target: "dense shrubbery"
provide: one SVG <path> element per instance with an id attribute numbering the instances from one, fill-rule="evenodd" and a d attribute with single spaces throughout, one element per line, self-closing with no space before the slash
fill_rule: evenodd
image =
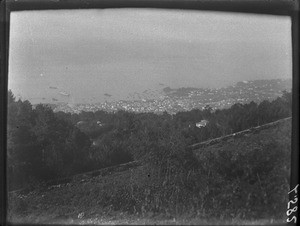
<path id="1" fill-rule="evenodd" d="M 202 175 L 206 175 L 208 184 L 207 187 L 209 191 L 205 198 L 206 207 L 212 206 L 215 214 L 221 213 L 229 216 L 234 213 L 240 213 L 242 217 L 266 217 L 272 215 L 280 217 L 284 215 L 287 199 L 287 194 L 289 187 L 289 175 L 291 144 L 290 137 L 290 125 L 278 134 L 262 134 L 255 136 L 253 135 L 252 139 L 247 138 L 247 140 L 224 145 L 222 148 L 208 148 L 203 152 L 199 156 L 200 163 L 203 167 Z"/>
<path id="2" fill-rule="evenodd" d="M 87 168 L 87 161 L 90 144 L 90 140 L 85 134 L 68 122 L 60 119 L 56 117 L 51 108 L 43 105 L 37 105 L 34 110 L 28 101 L 16 101 L 11 93 L 9 93 L 8 106 L 8 141 L 7 139 L 8 181 L 9 189 L 14 189 L 28 184 L 37 180 L 42 180 L 65 176 L 77 173 Z"/>
<path id="3" fill-rule="evenodd" d="M 60 112 L 54 113 L 51 108 L 40 104 L 33 108 L 29 101 L 15 100 L 13 94 L 9 91 L 8 108 L 8 158 L 9 188 L 13 189 L 24 186 L 32 181 L 38 181 L 62 177 L 89 170 L 97 169 L 134 160 L 140 160 L 153 165 L 158 171 L 159 175 L 170 174 L 178 175 L 174 177 L 166 176 L 160 178 L 160 184 L 167 184 L 190 183 L 183 178 L 188 178 L 199 169 L 191 153 L 184 151 L 187 145 L 232 133 L 241 130 L 291 116 L 291 93 L 284 92 L 283 96 L 271 102 L 265 101 L 259 104 L 252 102 L 248 104 L 236 104 L 228 109 L 214 111 L 208 106 L 203 110 L 194 110 L 187 112 L 180 112 L 175 115 L 166 114 L 158 115 L 151 113 L 137 113 L 121 111 L 114 113 L 108 113 L 103 111 L 91 112 L 82 112 L 78 114 L 73 114 Z M 209 120 L 208 126 L 198 129 L 195 124 L 203 119 Z M 166 198 L 172 193 L 165 193 Z M 101 126 L 97 125 L 97 121 L 101 122 Z"/>
<path id="4" fill-rule="evenodd" d="M 178 216 L 182 214 L 192 217 L 226 219 L 231 218 L 246 219 L 270 218 L 284 219 L 289 188 L 290 159 L 291 145 L 291 122 L 285 124 L 258 134 L 253 134 L 249 137 L 240 138 L 229 143 L 225 142 L 221 145 L 215 145 L 206 148 L 194 155 L 190 152 L 185 152 L 180 140 L 175 138 L 167 140 L 173 147 L 172 151 L 165 143 L 158 142 L 147 154 L 147 160 L 138 170 L 132 170 L 130 180 L 114 186 L 109 192 L 103 206 L 110 206 L 115 210 L 128 211 L 132 213 L 140 213 L 148 215 L 164 214 L 170 217 Z"/>

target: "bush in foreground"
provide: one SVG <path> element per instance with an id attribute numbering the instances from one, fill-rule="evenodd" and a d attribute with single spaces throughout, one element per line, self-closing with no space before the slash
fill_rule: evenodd
<path id="1" fill-rule="evenodd" d="M 289 188 L 290 157 L 291 145 L 290 139 L 291 131 L 290 123 L 279 128 L 270 129 L 258 134 L 211 146 L 201 150 L 195 155 L 185 150 L 179 136 L 171 136 L 167 143 L 158 141 L 149 146 L 148 152 L 145 156 L 143 168 L 131 171 L 130 183 L 126 182 L 126 186 L 114 187 L 114 195 L 109 197 L 108 203 L 112 204 L 115 210 L 129 211 L 133 213 L 154 214 L 164 214 L 168 216 L 188 215 L 202 217 L 255 219 L 262 218 L 284 218 Z"/>

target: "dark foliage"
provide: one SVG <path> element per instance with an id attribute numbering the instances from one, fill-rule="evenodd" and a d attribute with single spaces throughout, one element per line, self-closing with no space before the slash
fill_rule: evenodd
<path id="1" fill-rule="evenodd" d="M 104 191 L 106 199 L 101 202 L 103 207 L 110 207 L 118 211 L 126 211 L 134 214 L 138 213 L 144 215 L 156 215 L 163 214 L 168 217 L 177 217 L 182 215 L 204 219 L 214 218 L 219 219 L 285 219 L 286 204 L 288 199 L 290 167 L 291 137 L 291 122 L 247 137 L 240 138 L 230 142 L 224 142 L 220 145 L 212 145 L 194 153 L 184 151 L 182 142 L 176 134 L 169 136 L 168 143 L 172 146 L 172 150 L 163 142 L 152 144 L 147 153 L 142 167 L 130 172 L 130 179 L 123 181 L 119 179 L 111 182 L 114 186 Z"/>
<path id="2" fill-rule="evenodd" d="M 271 102 L 265 100 L 261 103 L 237 104 L 228 109 L 214 111 L 208 106 L 203 110 L 194 110 L 187 112 L 180 112 L 175 115 L 144 113 L 139 114 L 122 111 L 111 113 L 101 111 L 95 112 L 83 112 L 79 114 L 55 113 L 46 105 L 37 105 L 34 109 L 28 101 L 16 101 L 13 94 L 9 91 L 8 108 L 8 169 L 9 189 L 14 189 L 45 180 L 62 177 L 90 170 L 101 168 L 135 160 L 141 161 L 143 166 L 130 172 L 130 176 L 124 180 L 109 178 L 109 183 L 103 183 L 100 191 L 94 186 L 73 195 L 66 192 L 73 204 L 80 205 L 76 200 L 80 200 L 87 206 L 95 202 L 105 208 L 133 213 L 162 213 L 169 217 L 185 214 L 203 218 L 215 217 L 219 219 L 230 218 L 256 219 L 261 218 L 285 218 L 290 167 L 291 135 L 291 127 L 290 123 L 247 137 L 224 141 L 220 144 L 207 147 L 195 153 L 187 150 L 187 145 L 218 137 L 291 116 L 291 93 L 284 92 L 283 96 Z M 32 207 L 25 202 L 16 198 L 12 211 L 23 212 Z M 199 128 L 194 125 L 204 119 L 209 122 L 205 127 Z M 83 197 L 93 197 L 88 204 Z"/>
<path id="3" fill-rule="evenodd" d="M 29 184 L 34 181 L 52 179 L 69 175 L 80 172 L 86 168 L 87 160 L 90 144 L 89 138 L 77 128 L 73 126 L 70 122 L 59 119 L 53 112 L 50 107 L 43 105 L 37 105 L 34 110 L 28 101 L 16 101 L 11 92 L 9 92 L 8 113 L 8 139 L 7 143 L 8 151 L 8 181 L 9 189 L 15 189 Z"/>
<path id="4" fill-rule="evenodd" d="M 23 187 L 35 181 L 40 181 L 67 176 L 82 172 L 101 168 L 131 161 L 138 160 L 153 164 L 153 166 L 159 169 L 160 175 L 174 173 L 180 177 L 181 183 L 188 183 L 192 189 L 194 183 L 186 181 L 195 171 L 198 165 L 191 153 L 183 151 L 187 145 L 203 141 L 274 121 L 291 115 L 291 108 L 292 104 L 291 93 L 284 92 L 283 96 L 271 102 L 265 100 L 259 104 L 252 102 L 248 104 L 235 104 L 231 108 L 213 111 L 208 105 L 204 110 L 195 109 L 188 112 L 180 112 L 175 115 L 166 114 L 158 115 L 151 113 L 137 113 L 121 111 L 110 113 L 102 111 L 73 114 L 61 112 L 54 113 L 50 107 L 40 104 L 33 108 L 29 101 L 16 100 L 9 90 L 8 101 L 8 168 L 9 190 Z M 169 181 L 170 176 L 160 177 L 160 182 L 165 184 L 180 183 L 177 181 Z M 209 122 L 205 127 L 199 128 L 194 125 L 204 119 Z M 222 165 L 223 168 L 231 168 L 236 165 Z M 240 174 L 236 167 L 233 173 Z M 222 161 L 227 162 L 226 155 Z M 166 198 L 171 194 L 165 194 Z"/>

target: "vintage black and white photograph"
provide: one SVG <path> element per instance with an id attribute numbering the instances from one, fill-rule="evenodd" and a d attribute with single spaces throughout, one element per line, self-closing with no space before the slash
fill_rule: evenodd
<path id="1" fill-rule="evenodd" d="M 292 96 L 293 73 L 292 56 L 292 21 L 289 16 L 248 13 L 158 8 L 129 8 L 37 10 L 11 11 L 9 34 L 7 125 L 7 184 L 8 196 L 7 221 L 13 224 L 28 224 L 123 225 L 129 224 L 148 225 L 242 225 L 282 224 L 287 222 L 287 211 L 296 212 L 292 208 L 288 210 L 291 174 Z"/>

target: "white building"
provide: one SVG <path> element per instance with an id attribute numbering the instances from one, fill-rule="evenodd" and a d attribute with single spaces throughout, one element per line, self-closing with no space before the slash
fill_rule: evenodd
<path id="1" fill-rule="evenodd" d="M 210 122 L 206 120 L 201 120 L 201 121 L 196 123 L 196 127 L 200 128 L 203 127 L 204 127 Z"/>

